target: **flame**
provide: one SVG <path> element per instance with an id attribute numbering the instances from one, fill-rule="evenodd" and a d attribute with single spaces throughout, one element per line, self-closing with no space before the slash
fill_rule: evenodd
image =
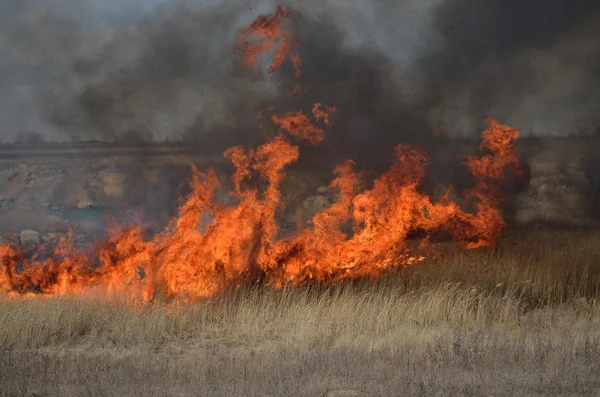
<path id="1" fill-rule="evenodd" d="M 339 192 L 337 199 L 331 206 L 315 216 L 296 236 L 278 238 L 277 214 L 282 206 L 280 187 L 285 167 L 298 159 L 299 151 L 283 133 L 254 150 L 241 147 L 230 148 L 224 153 L 236 169 L 232 177 L 237 205 L 228 207 L 213 202 L 213 194 L 219 183 L 213 171 L 201 172 L 193 167 L 192 191 L 180 204 L 178 217 L 151 241 L 144 241 L 141 228 L 135 227 L 115 232 L 99 248 L 94 256 L 100 265 L 95 266 L 91 258 L 74 248 L 68 237 L 61 240 L 49 257 L 41 261 L 27 259 L 15 246 L 5 245 L 0 250 L 2 268 L 0 291 L 6 294 L 41 294 L 58 295 L 73 294 L 97 285 L 114 292 L 126 290 L 148 302 L 161 295 L 170 299 L 195 300 L 214 295 L 245 280 L 263 280 L 277 287 L 300 284 L 308 281 L 329 282 L 361 277 L 376 277 L 391 269 L 420 261 L 422 257 L 411 254 L 409 236 L 416 234 L 426 236 L 442 231 L 449 232 L 455 241 L 469 248 L 492 245 L 506 224 L 501 215 L 497 194 L 503 182 L 505 168 L 518 165 L 511 142 L 518 137 L 517 131 L 490 120 L 491 128 L 484 132 L 482 148 L 491 152 L 480 158 L 471 157 L 465 161 L 476 179 L 476 186 L 466 193 L 475 203 L 475 212 L 467 212 L 446 196 L 435 203 L 417 188 L 426 174 L 427 156 L 421 149 L 407 145 L 398 145 L 395 150 L 395 163 L 367 190 L 360 190 L 360 174 L 356 172 L 352 161 L 343 162 L 336 167 L 331 187 Z M 316 125 L 305 116 L 308 123 L 286 132 L 293 136 L 304 136 L 309 142 Z M 256 176 L 268 183 L 261 191 L 249 181 Z M 213 220 L 204 227 L 198 227 L 205 214 Z M 348 221 L 352 223 L 352 231 L 343 230 Z M 287 120 L 284 115 L 273 120 Z"/>
<path id="2" fill-rule="evenodd" d="M 464 194 L 474 207 L 474 211 L 467 211 L 451 200 L 448 193 L 436 202 L 418 189 L 427 173 L 428 156 L 420 148 L 401 144 L 394 149 L 394 164 L 367 189 L 361 186 L 361 176 L 350 159 L 336 166 L 330 188 L 338 194 L 333 204 L 315 216 L 294 235 L 282 238 L 277 220 L 284 206 L 280 186 L 285 177 L 285 168 L 299 159 L 299 148 L 291 142 L 298 139 L 317 145 L 325 138 L 325 127 L 330 127 L 337 108 L 316 103 L 310 113 L 296 112 L 277 114 L 274 107 L 267 109 L 268 121 L 278 131 L 274 137 L 254 150 L 235 145 L 223 154 L 234 166 L 232 195 L 238 204 L 227 206 L 214 201 L 214 192 L 220 185 L 214 170 L 201 171 L 192 166 L 191 193 L 180 201 L 178 214 L 163 231 L 147 240 L 141 227 L 117 228 L 90 254 L 75 248 L 69 235 L 59 240 L 50 255 L 40 252 L 31 258 L 15 244 L 0 246 L 0 294 L 11 296 L 56 296 L 71 295 L 97 288 L 106 293 L 124 294 L 135 301 L 148 302 L 161 298 L 176 302 L 194 301 L 215 295 L 248 281 L 262 281 L 278 288 L 310 282 L 325 283 L 363 277 L 378 277 L 388 271 L 423 260 L 423 252 L 414 246 L 416 239 L 426 246 L 429 237 L 443 232 L 467 249 L 492 245 L 506 225 L 501 213 L 503 187 L 507 170 L 520 171 L 513 143 L 518 137 L 518 131 L 488 118 L 490 128 L 483 132 L 482 157 L 465 157 L 464 164 L 472 173 L 475 185 Z M 282 36 L 282 21 L 292 14 L 279 6 L 274 16 L 260 17 L 241 33 L 255 32 L 268 40 L 259 46 L 244 44 L 244 63 L 252 62 L 259 53 L 271 50 L 275 39 Z M 289 54 L 285 38 L 278 54 Z M 280 65 L 281 57 L 276 56 L 269 70 Z"/>
<path id="3" fill-rule="evenodd" d="M 273 58 L 266 72 L 270 74 L 275 71 L 288 59 L 292 62 L 294 70 L 294 75 L 298 78 L 301 74 L 301 57 L 293 51 L 294 45 L 301 46 L 302 44 L 293 29 L 285 27 L 285 21 L 298 14 L 289 10 L 277 5 L 276 12 L 272 15 L 260 16 L 252 23 L 238 33 L 234 47 L 235 51 L 242 54 L 242 63 L 247 66 L 252 67 L 256 67 L 259 62 L 260 54 L 274 52 Z"/>

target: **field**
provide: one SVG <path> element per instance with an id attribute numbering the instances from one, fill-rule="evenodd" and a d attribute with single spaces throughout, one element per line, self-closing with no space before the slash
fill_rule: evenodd
<path id="1" fill-rule="evenodd" d="M 117 300 L 106 301 L 92 296 L 58 300 L 0 300 L 0 396 L 362 396 L 443 395 L 477 396 L 498 395 L 598 395 L 600 389 L 600 237 L 596 231 L 528 231 L 507 231 L 495 248 L 465 252 L 441 247 L 441 258 L 410 267 L 383 279 L 277 291 L 261 286 L 247 287 L 192 306 L 173 307 L 159 304 L 138 308 Z"/>

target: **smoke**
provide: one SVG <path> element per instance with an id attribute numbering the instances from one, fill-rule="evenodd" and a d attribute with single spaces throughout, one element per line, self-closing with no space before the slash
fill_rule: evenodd
<path id="1" fill-rule="evenodd" d="M 124 28 L 112 28 L 104 45 L 92 56 L 74 58 L 70 73 L 57 82 L 56 86 L 40 98 L 48 122 L 71 132 L 71 138 L 109 140 L 130 139 L 179 140 L 211 133 L 207 141 L 225 140 L 228 134 L 224 131 L 245 124 L 252 125 L 259 107 L 252 97 L 263 102 L 274 94 L 272 87 L 252 85 L 250 81 L 236 76 L 236 61 L 231 45 L 236 30 L 243 26 L 244 21 L 238 20 L 244 11 L 240 4 L 217 7 L 187 7 L 183 4 L 160 8 L 152 15 Z"/>
<path id="2" fill-rule="evenodd" d="M 417 64 L 425 77 L 429 103 L 432 107 L 431 116 L 441 122 L 451 132 L 469 131 L 471 125 L 487 115 L 500 118 L 504 122 L 518 126 L 526 136 L 568 136 L 595 132 L 600 121 L 597 114 L 600 103 L 600 12 L 600 3 L 594 0 L 587 0 L 575 2 L 564 0 L 497 0 L 487 1 L 465 0 L 445 0 L 433 13 L 432 28 L 439 38 L 437 49 L 424 57 Z"/>
<path id="3" fill-rule="evenodd" d="M 332 162 L 349 155 L 367 163 L 381 159 L 381 151 L 390 152 L 390 145 L 403 141 L 424 144 L 444 135 L 472 137 L 478 134 L 487 115 L 518 127 L 525 136 L 565 136 L 595 132 L 599 123 L 597 111 L 600 100 L 600 5 L 597 1 L 539 0 L 465 0 L 391 1 L 290 0 L 281 3 L 302 13 L 295 25 L 304 44 L 302 51 L 304 73 L 301 82 L 311 90 L 302 97 L 284 100 L 276 82 L 286 88 L 295 82 L 288 69 L 257 83 L 249 80 L 232 48 L 236 32 L 260 14 L 272 12 L 275 2 L 157 0 L 127 2 L 62 0 L 50 3 L 36 0 L 0 4 L 0 48 L 4 55 L 0 61 L 0 127 L 2 140 L 13 140 L 22 133 L 38 133 L 48 140 L 188 140 L 218 148 L 262 139 L 255 115 L 271 103 L 278 103 L 278 111 L 294 110 L 317 101 L 337 106 L 342 110 L 320 153 L 331 153 Z"/>

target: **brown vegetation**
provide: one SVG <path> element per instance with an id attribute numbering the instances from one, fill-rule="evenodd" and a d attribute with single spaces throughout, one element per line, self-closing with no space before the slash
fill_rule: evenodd
<path id="1" fill-rule="evenodd" d="M 173 307 L 157 304 L 136 308 L 122 302 L 108 302 L 90 295 L 66 300 L 0 301 L 0 396 L 305 396 L 352 395 L 377 396 L 426 395 L 595 395 L 600 389 L 600 247 L 600 234 L 593 232 L 513 232 L 500 239 L 495 250 L 484 249 L 465 252 L 443 252 L 438 260 L 415 265 L 381 280 L 338 284 L 325 289 L 313 287 L 279 291 L 253 286 L 188 306 Z"/>

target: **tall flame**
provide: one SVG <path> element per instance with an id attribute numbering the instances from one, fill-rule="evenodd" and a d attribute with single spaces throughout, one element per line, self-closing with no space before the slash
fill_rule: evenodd
<path id="1" fill-rule="evenodd" d="M 298 160 L 299 148 L 290 141 L 298 138 L 317 146 L 325 137 L 324 127 L 331 126 L 331 117 L 338 109 L 316 103 L 309 114 L 303 112 L 275 113 L 274 108 L 267 109 L 270 123 L 279 131 L 274 138 L 254 149 L 238 146 L 228 149 L 224 154 L 234 166 L 232 196 L 237 200 L 237 205 L 227 206 L 214 201 L 214 193 L 219 184 L 214 170 L 203 172 L 193 167 L 191 193 L 181 200 L 178 215 L 162 232 L 147 241 L 140 226 L 112 230 L 92 255 L 75 249 L 69 235 L 61 239 L 50 255 L 30 258 L 13 243 L 0 247 L 0 293 L 7 295 L 69 295 L 96 288 L 106 292 L 122 293 L 147 303 L 161 297 L 174 301 L 192 301 L 212 296 L 248 280 L 265 282 L 277 288 L 309 282 L 327 283 L 352 278 L 381 276 L 384 272 L 420 261 L 424 257 L 412 250 L 414 236 L 419 236 L 424 244 L 432 234 L 445 233 L 467 248 L 492 245 L 506 224 L 501 215 L 501 193 L 507 169 L 520 170 L 513 143 L 518 137 L 518 132 L 489 118 L 490 128 L 483 133 L 482 157 L 468 157 L 463 161 L 474 177 L 475 185 L 465 195 L 474 205 L 474 211 L 465 211 L 446 194 L 436 202 L 418 189 L 427 172 L 427 155 L 419 148 L 401 144 L 394 149 L 394 164 L 366 190 L 360 186 L 360 176 L 349 159 L 334 169 L 335 178 L 330 186 L 338 196 L 331 206 L 316 215 L 293 236 L 281 237 L 277 217 L 283 206 L 280 188 L 286 166 Z M 278 50 L 269 71 L 281 64 L 282 54 L 289 54 L 287 45 L 290 32 L 281 28 L 282 21 L 293 14 L 279 6 L 274 16 L 262 16 L 241 32 L 241 37 L 254 31 L 266 38 L 268 44 L 257 46 L 244 42 L 244 62 L 251 64 L 261 52 L 271 51 L 275 41 L 282 40 L 285 51 Z"/>

